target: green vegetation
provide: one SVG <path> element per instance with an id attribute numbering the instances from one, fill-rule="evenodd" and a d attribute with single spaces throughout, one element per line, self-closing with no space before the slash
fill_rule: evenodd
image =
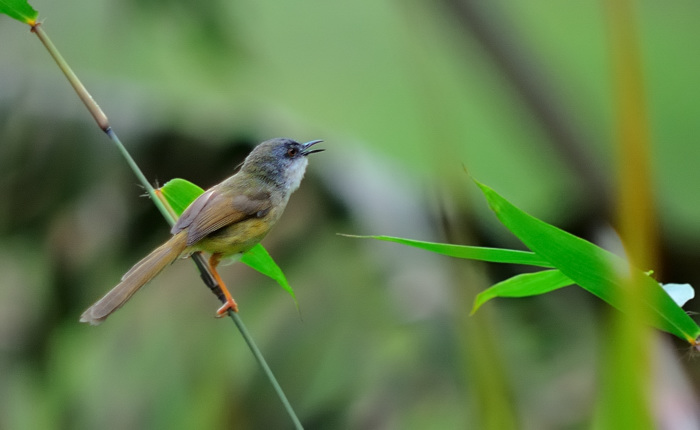
<path id="1" fill-rule="evenodd" d="M 656 282 L 699 282 L 700 204 L 696 191 L 700 100 L 695 91 L 700 58 L 689 53 L 700 32 L 694 3 L 440 1 L 392 2 L 159 1 L 70 0 L 40 4 L 41 16 L 23 0 L 0 0 L 0 35 L 0 274 L 0 428 L 134 429 L 139 428 L 292 428 L 291 405 L 305 428 L 423 429 L 428 428 L 674 428 L 680 422 L 695 424 L 700 376 L 696 360 L 678 358 L 698 347 L 694 300 L 682 311 Z M 230 175 L 254 143 L 276 136 L 325 139 L 327 151 L 313 160 L 282 221 L 267 238 L 242 261 L 267 277 L 239 264 L 220 269 L 252 334 L 290 401 L 286 412 L 279 395 L 231 323 L 213 318 L 217 304 L 189 262 L 177 262 L 98 329 L 77 323 L 80 313 L 118 280 L 135 261 L 165 239 L 169 231 L 120 158 L 143 171 L 138 181 L 158 205 L 152 183 L 182 176 L 205 188 Z M 76 96 L 27 26 L 50 48 L 45 29 L 64 53 L 53 58 L 69 77 L 68 61 L 109 116 L 109 122 L 77 78 L 70 81 Z M 160 190 L 176 214 L 202 188 L 177 179 Z M 108 144 L 86 114 L 81 101 L 118 149 Z M 355 240 L 337 234 L 370 235 L 377 240 Z M 472 185 L 462 166 L 486 185 Z M 299 309 L 275 285 L 275 281 L 291 293 Z"/>

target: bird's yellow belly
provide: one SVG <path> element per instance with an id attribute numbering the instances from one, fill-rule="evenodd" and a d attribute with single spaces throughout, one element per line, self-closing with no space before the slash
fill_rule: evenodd
<path id="1" fill-rule="evenodd" d="M 269 231 L 271 226 L 270 220 L 266 217 L 262 218 L 253 218 L 228 226 L 222 228 L 212 233 L 197 243 L 193 248 L 212 254 L 221 254 L 224 256 L 228 256 L 248 251 L 265 237 Z"/>

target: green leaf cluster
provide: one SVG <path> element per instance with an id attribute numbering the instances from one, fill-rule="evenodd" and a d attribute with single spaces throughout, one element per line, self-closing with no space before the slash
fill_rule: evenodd
<path id="1" fill-rule="evenodd" d="M 496 284 L 476 295 L 472 313 L 489 300 L 498 297 L 522 297 L 542 294 L 564 287 L 576 284 L 624 312 L 632 304 L 626 303 L 628 297 L 623 290 L 632 282 L 639 289 L 640 305 L 647 309 L 650 319 L 648 323 L 695 345 L 700 333 L 700 327 L 672 299 L 650 275 L 630 266 L 627 261 L 595 245 L 536 218 L 519 209 L 486 185 L 476 182 L 497 218 L 532 251 L 524 251 L 435 243 L 385 236 L 355 236 L 394 242 L 453 257 L 490 262 L 520 264 L 544 267 L 550 270 L 521 274 Z"/>

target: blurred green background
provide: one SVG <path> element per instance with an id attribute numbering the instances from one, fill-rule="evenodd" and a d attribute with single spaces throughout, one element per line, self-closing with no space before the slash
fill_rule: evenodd
<path id="1" fill-rule="evenodd" d="M 613 148 L 615 106 L 605 2 L 407 1 L 306 1 L 70 0 L 33 2 L 49 35 L 105 112 L 148 178 L 155 183 L 181 176 L 206 188 L 229 176 L 254 144 L 269 138 L 324 139 L 327 151 L 313 157 L 301 188 L 292 198 L 283 219 L 263 243 L 287 275 L 299 299 L 300 315 L 289 297 L 270 280 L 240 264 L 221 269 L 241 308 L 241 314 L 305 426 L 310 429 L 590 428 L 600 395 L 602 356 L 612 309 L 575 286 L 536 298 L 494 301 L 468 318 L 475 293 L 523 269 L 458 261 L 395 245 L 345 238 L 335 233 L 396 235 L 418 239 L 503 247 L 521 247 L 497 222 L 463 169 L 532 214 L 611 249 L 619 249 L 610 226 L 614 222 L 617 155 Z M 115 284 L 128 267 L 168 237 L 168 229 L 111 143 L 104 137 L 30 29 L 4 16 L 0 17 L 0 233 L 0 429 L 292 428 L 289 419 L 231 321 L 213 318 L 218 305 L 188 261 L 177 262 L 99 328 L 77 323 L 82 311 Z M 698 191 L 700 57 L 692 54 L 700 42 L 700 5 L 692 1 L 663 2 L 639 1 L 635 11 L 652 139 L 654 192 L 659 216 L 660 259 L 656 272 L 660 281 L 700 284 L 700 195 Z M 700 373 L 683 343 L 662 334 L 655 341 L 652 408 L 660 428 L 697 428 Z"/>

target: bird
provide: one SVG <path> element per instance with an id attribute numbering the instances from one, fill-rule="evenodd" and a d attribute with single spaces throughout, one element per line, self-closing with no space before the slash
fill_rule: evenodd
<path id="1" fill-rule="evenodd" d="M 171 229 L 172 237 L 141 260 L 125 273 L 117 285 L 81 315 L 80 322 L 97 325 L 122 306 L 142 287 L 154 278 L 166 267 L 179 258 L 201 251 L 211 254 L 208 263 L 212 274 L 224 293 L 226 301 L 217 312 L 218 317 L 225 315 L 230 311 L 238 312 L 238 306 L 218 274 L 217 266 L 223 260 L 248 251 L 263 239 L 280 218 L 292 193 L 300 187 L 308 162 L 307 156 L 325 150 L 311 148 L 323 140 L 313 140 L 303 144 L 288 138 L 274 138 L 261 143 L 252 150 L 235 174 L 204 192 L 186 208 Z"/>

